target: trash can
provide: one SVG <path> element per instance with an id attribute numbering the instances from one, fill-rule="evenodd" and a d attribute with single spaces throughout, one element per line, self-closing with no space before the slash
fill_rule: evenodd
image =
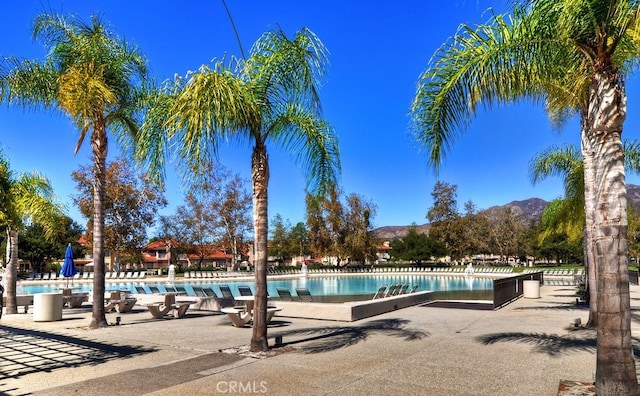
<path id="1" fill-rule="evenodd" d="M 523 283 L 523 297 L 526 298 L 540 298 L 540 282 L 537 280 L 524 280 Z"/>
<path id="2" fill-rule="evenodd" d="M 37 322 L 40 321 L 57 321 L 62 319 L 63 297 L 62 293 L 39 293 L 33 295 L 33 307 L 34 311 L 33 316 L 33 320 Z"/>

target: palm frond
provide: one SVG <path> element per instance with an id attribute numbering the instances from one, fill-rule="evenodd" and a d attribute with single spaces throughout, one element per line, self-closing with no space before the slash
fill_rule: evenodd
<path id="1" fill-rule="evenodd" d="M 531 181 L 535 184 L 548 177 L 555 176 L 560 176 L 566 181 L 567 177 L 578 167 L 582 165 L 582 156 L 578 149 L 571 145 L 566 145 L 562 147 L 552 147 L 535 156 L 529 163 Z"/>
<path id="2" fill-rule="evenodd" d="M 640 173 L 640 140 L 623 140 L 623 147 L 625 158 L 625 169 L 629 171 L 633 172 L 637 174 Z"/>
<path id="3" fill-rule="evenodd" d="M 204 65 L 198 71 L 188 74 L 185 79 L 177 82 L 172 93 L 164 98 L 163 106 L 172 105 L 164 117 L 163 125 L 167 132 L 169 140 L 175 145 L 177 155 L 188 164 L 182 174 L 197 176 L 203 169 L 203 165 L 217 157 L 219 143 L 230 140 L 237 133 L 260 130 L 261 114 L 251 86 L 235 76 L 219 62 L 214 70 Z M 163 115 L 155 113 L 160 117 Z"/>
<path id="4" fill-rule="evenodd" d="M 526 17 L 523 10 L 516 8 L 511 18 L 501 15 L 494 15 L 488 24 L 475 26 L 462 25 L 457 34 L 441 47 L 433 57 L 429 68 L 421 75 L 411 109 L 412 126 L 416 139 L 428 152 L 428 163 L 437 171 L 444 156 L 460 133 L 465 130 L 480 105 L 489 108 L 493 105 L 512 102 L 525 97 L 541 101 L 548 95 L 544 88 L 553 86 L 550 82 L 558 81 L 561 74 L 558 67 L 552 67 L 545 61 L 550 57 L 561 59 L 572 59 L 558 55 L 567 52 L 565 48 L 540 31 L 537 20 Z"/>
<path id="5" fill-rule="evenodd" d="M 40 63 L 33 61 L 10 57 L 4 59 L 0 65 L 0 75 L 2 75 L 3 84 L 2 95 L 0 101 L 5 101 L 9 104 L 16 104 L 23 107 L 36 107 L 40 106 L 51 107 L 56 104 L 58 88 L 58 71 L 49 63 Z"/>
<path id="6" fill-rule="evenodd" d="M 328 64 L 328 52 L 317 36 L 310 29 L 302 28 L 291 41 L 283 30 L 279 29 L 266 32 L 255 42 L 250 51 L 250 56 L 245 65 L 243 77 L 251 82 L 256 88 L 259 96 L 265 103 L 269 102 L 269 107 L 281 105 L 294 101 L 315 112 L 320 113 L 320 103 L 318 92 Z"/>
<path id="7" fill-rule="evenodd" d="M 300 107 L 290 103 L 286 112 L 281 113 L 269 124 L 271 129 L 269 135 L 284 146 L 288 152 L 295 153 L 297 162 L 307 177 L 307 188 L 313 193 L 323 194 L 326 187 L 331 183 L 337 183 L 336 177 L 340 172 L 339 145 L 335 134 L 330 124 Z"/>
<path id="8" fill-rule="evenodd" d="M 54 192 L 49 180 L 43 175 L 37 172 L 32 172 L 23 174 L 15 181 L 16 197 L 15 203 L 17 208 L 17 212 L 21 214 L 23 218 L 23 222 L 33 221 L 42 225 L 45 231 L 46 237 L 51 237 L 56 231 L 57 220 L 65 214 L 65 206 L 56 199 Z"/>

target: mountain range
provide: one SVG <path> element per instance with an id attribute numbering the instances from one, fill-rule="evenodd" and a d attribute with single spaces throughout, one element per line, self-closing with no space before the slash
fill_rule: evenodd
<path id="1" fill-rule="evenodd" d="M 526 222 L 536 221 L 540 218 L 548 202 L 539 198 L 531 198 L 521 201 L 515 201 L 499 206 L 494 206 L 484 210 L 489 212 L 506 208 L 511 208 L 523 218 Z M 385 226 L 374 229 L 374 234 L 378 237 L 385 240 L 391 240 L 404 237 L 407 233 L 411 225 L 406 225 L 402 226 Z M 632 204 L 636 211 L 640 212 L 640 185 L 627 184 L 627 200 Z M 423 233 L 427 233 L 429 229 L 430 225 L 428 224 L 416 225 L 418 232 Z"/>

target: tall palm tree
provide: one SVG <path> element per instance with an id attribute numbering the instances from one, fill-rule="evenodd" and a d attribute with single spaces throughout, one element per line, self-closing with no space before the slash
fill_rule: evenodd
<path id="1" fill-rule="evenodd" d="M 580 150 L 570 145 L 562 147 L 553 147 L 535 156 L 529 164 L 532 181 L 536 183 L 550 176 L 558 176 L 562 177 L 565 190 L 565 199 L 554 201 L 552 208 L 548 208 L 550 213 L 545 208 L 545 218 L 554 217 L 550 222 L 551 232 L 559 231 L 566 232 L 572 242 L 578 242 L 582 240 L 585 251 L 585 266 L 587 270 L 587 288 L 590 295 L 590 313 L 587 326 L 594 328 L 597 324 L 597 293 L 595 271 L 595 264 L 592 256 L 587 254 L 587 241 L 585 237 L 586 220 L 585 211 L 584 163 Z M 624 140 L 624 147 L 625 169 L 640 174 L 640 142 L 636 140 Z"/>
<path id="2" fill-rule="evenodd" d="M 91 16 L 91 23 L 85 23 L 76 17 L 45 13 L 35 17 L 33 35 L 47 48 L 47 55 L 43 62 L 11 58 L 5 62 L 3 100 L 25 106 L 43 106 L 60 110 L 73 119 L 80 133 L 75 152 L 79 149 L 89 133 L 93 159 L 94 184 L 93 189 L 93 263 L 95 273 L 93 287 L 93 311 L 90 327 L 101 327 L 107 325 L 104 308 L 104 205 L 105 165 L 108 149 L 107 130 L 111 131 L 125 146 L 133 143 L 139 124 L 136 117 L 137 101 L 141 92 L 138 88 L 146 77 L 146 61 L 136 49 L 110 32 L 97 16 Z"/>
<path id="3" fill-rule="evenodd" d="M 11 170 L 9 160 L 0 151 L 0 227 L 4 228 L 7 236 L 5 277 L 6 293 L 6 314 L 17 314 L 16 289 L 18 254 L 18 235 L 26 223 L 33 222 L 42 225 L 45 232 L 45 237 L 54 238 L 59 230 L 58 222 L 64 214 L 62 205 L 56 199 L 49 181 L 46 177 L 36 172 L 24 173 L 16 176 Z"/>
<path id="4" fill-rule="evenodd" d="M 518 2 L 510 16 L 494 15 L 489 23 L 475 27 L 465 26 L 437 52 L 430 67 L 422 76 L 411 111 L 417 140 L 429 149 L 429 161 L 437 170 L 445 151 L 449 149 L 458 129 L 465 129 L 480 104 L 509 103 L 525 96 L 545 102 L 554 120 L 562 120 L 573 114 L 580 114 L 585 183 L 586 236 L 589 246 L 588 253 L 595 256 L 597 282 L 598 336 L 596 379 L 596 393 L 601 395 L 636 394 L 638 389 L 631 344 L 626 235 L 626 194 L 621 133 L 626 114 L 626 95 L 624 87 L 624 73 L 633 67 L 640 43 L 638 12 L 640 5 L 635 1 L 607 0 L 533 0 Z"/>
<path id="5" fill-rule="evenodd" d="M 169 83 L 154 100 L 141 131 L 139 158 L 161 177 L 165 150 L 173 144 L 187 174 L 201 175 L 216 158 L 220 143 L 230 139 L 248 140 L 252 145 L 251 171 L 255 248 L 255 301 L 253 330 L 250 348 L 254 351 L 268 349 L 266 314 L 267 292 L 266 285 L 268 222 L 267 203 L 269 172 L 267 145 L 278 145 L 292 152 L 307 174 L 310 191 L 322 192 L 327 183 L 335 181 L 340 167 L 337 139 L 332 128 L 321 116 L 318 88 L 327 62 L 327 53 L 319 38 L 309 29 L 303 28 L 290 40 L 281 29 L 266 32 L 254 43 L 247 61 L 238 61 L 235 68 L 220 61 L 216 62 L 213 67 L 203 66 L 197 71 Z"/>

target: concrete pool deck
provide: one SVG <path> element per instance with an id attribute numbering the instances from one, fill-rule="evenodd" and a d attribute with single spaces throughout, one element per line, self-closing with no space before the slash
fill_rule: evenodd
<path id="1" fill-rule="evenodd" d="M 15 395 L 184 395 L 245 394 L 292 395 L 385 395 L 396 393 L 426 395 L 557 395 L 560 380 L 591 381 L 595 367 L 595 331 L 571 326 L 578 317 L 585 323 L 589 314 L 585 306 L 575 306 L 574 286 L 542 286 L 540 299 L 519 299 L 499 310 L 476 310 L 417 305 L 353 322 L 337 322 L 309 319 L 276 317 L 269 327 L 270 344 L 281 337 L 282 345 L 266 357 L 239 354 L 249 342 L 252 328 L 235 328 L 225 315 L 190 310 L 184 319 L 154 320 L 146 310 L 137 309 L 126 314 L 108 313 L 107 318 L 111 323 L 120 315 L 122 325 L 93 330 L 87 329 L 91 308 L 65 309 L 62 322 L 34 322 L 31 314 L 4 315 L 0 321 L 0 363 L 0 394 Z M 634 336 L 640 335 L 640 287 L 631 285 L 632 329 Z"/>

